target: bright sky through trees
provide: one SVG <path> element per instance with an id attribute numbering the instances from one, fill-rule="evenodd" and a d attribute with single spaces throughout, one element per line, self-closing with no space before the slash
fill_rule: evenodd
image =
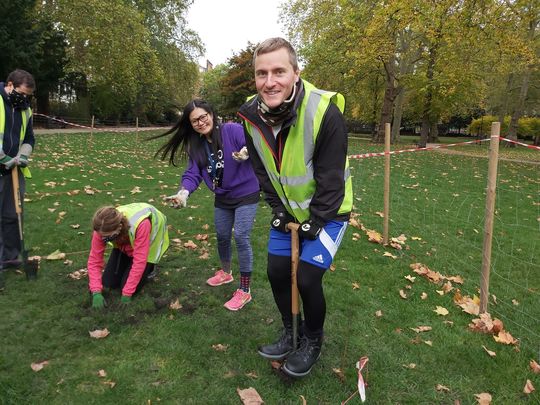
<path id="1" fill-rule="evenodd" d="M 195 0 L 188 12 L 187 19 L 189 27 L 198 33 L 206 48 L 206 56 L 200 59 L 200 63 L 204 66 L 207 58 L 214 66 L 226 62 L 228 58 L 246 48 L 248 41 L 255 43 L 273 36 L 285 36 L 278 21 L 279 7 L 283 0 L 233 0 L 225 1 L 203 0 Z"/>

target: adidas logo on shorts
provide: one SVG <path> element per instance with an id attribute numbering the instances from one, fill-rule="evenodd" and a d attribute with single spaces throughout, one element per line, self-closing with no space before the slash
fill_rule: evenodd
<path id="1" fill-rule="evenodd" d="M 319 254 L 319 255 L 312 257 L 312 261 L 313 260 L 319 263 L 323 263 L 324 261 L 322 254 Z"/>

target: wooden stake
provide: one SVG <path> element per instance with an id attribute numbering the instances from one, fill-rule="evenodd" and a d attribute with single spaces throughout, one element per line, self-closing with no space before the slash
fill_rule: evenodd
<path id="1" fill-rule="evenodd" d="M 385 158 L 384 181 L 384 205 L 383 232 L 383 244 L 387 245 L 389 241 L 389 221 L 390 199 L 390 149 L 391 131 L 391 127 L 390 123 L 385 123 Z"/>
<path id="2" fill-rule="evenodd" d="M 489 156 L 488 177 L 486 193 L 485 219 L 484 230 L 483 253 L 481 277 L 480 300 L 480 313 L 487 312 L 489 293 L 489 284 L 491 256 L 494 216 L 496 195 L 497 173 L 499 148 L 500 122 L 492 122 L 491 132 Z"/>
<path id="3" fill-rule="evenodd" d="M 93 143 L 93 135 L 94 129 L 95 119 L 94 115 L 92 115 L 91 126 L 90 140 L 91 146 Z"/>

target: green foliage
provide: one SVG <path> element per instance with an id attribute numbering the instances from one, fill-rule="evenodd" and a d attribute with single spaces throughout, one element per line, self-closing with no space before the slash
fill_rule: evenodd
<path id="1" fill-rule="evenodd" d="M 211 71 L 203 73 L 202 84 L 200 91 L 200 96 L 208 101 L 216 108 L 220 115 L 231 118 L 235 117 L 240 106 L 246 101 L 247 97 L 252 95 L 256 92 L 255 87 L 252 59 L 256 44 L 248 43 L 247 47 L 231 57 L 225 65 L 219 65 Z"/>
<path id="2" fill-rule="evenodd" d="M 534 117 L 523 117 L 518 120 L 518 129 L 517 133 L 519 138 L 526 139 L 532 139 L 540 135 L 540 118 Z M 500 118 L 492 115 L 488 115 L 473 120 L 469 126 L 468 131 L 470 135 L 481 136 L 489 136 L 491 132 L 491 126 L 492 122 L 498 122 Z M 510 116 L 506 116 L 503 123 L 501 125 L 501 136 L 504 137 L 510 125 Z"/>
<path id="3" fill-rule="evenodd" d="M 10 18 L 4 18 L 0 28 L 0 80 L 4 80 L 10 72 L 17 68 L 26 70 L 33 74 L 37 84 L 36 94 L 38 109 L 42 112 L 48 113 L 48 104 L 50 92 L 55 89 L 64 73 L 64 67 L 66 63 L 66 41 L 64 33 L 55 25 L 46 9 L 40 7 L 40 3 L 34 0 L 25 0 L 21 1 L 11 1 L 6 4 L 2 3 L 2 14 Z"/>
<path id="4" fill-rule="evenodd" d="M 20 1 L 2 1 L 2 14 L 4 17 L 0 29 L 0 53 L 2 56 L 0 59 L 0 80 L 4 81 L 9 73 L 17 68 L 24 69 L 30 71 L 33 65 L 32 60 L 33 54 L 35 47 L 34 43 L 36 36 L 32 29 L 32 24 L 34 20 L 32 16 L 36 0 L 22 0 Z M 23 23 L 27 21 L 32 23 Z"/>
<path id="5" fill-rule="evenodd" d="M 424 118 L 432 124 L 444 121 L 455 115 L 466 115 L 480 107 L 489 112 L 509 114 L 520 96 L 520 85 L 524 69 L 533 67 L 530 84 L 538 82 L 538 58 L 540 54 L 540 41 L 538 20 L 540 3 L 528 1 L 504 2 L 493 0 L 478 2 L 466 2 L 453 0 L 412 2 L 407 0 L 372 2 L 361 2 L 350 0 L 289 0 L 282 8 L 282 18 L 289 34 L 304 62 L 303 75 L 320 87 L 343 92 L 347 101 L 347 115 L 371 122 L 389 107 L 383 97 L 384 91 L 404 92 L 403 120 L 417 122 Z M 538 86 L 530 85 L 528 98 L 524 99 L 525 111 L 534 116 L 539 99 Z"/>
<path id="6" fill-rule="evenodd" d="M 225 97 L 225 101 L 222 112 L 224 115 L 235 116 L 240 106 L 246 101 L 247 97 L 255 93 L 255 89 L 254 72 L 252 63 L 252 59 L 256 44 L 248 43 L 247 47 L 231 57 L 227 62 L 228 66 L 227 72 L 223 77 L 221 84 L 222 88 L 222 93 Z"/>
<path id="7" fill-rule="evenodd" d="M 22 68 L 33 73 L 37 83 L 37 106 L 39 112 L 48 113 L 50 96 L 56 100 L 55 105 L 61 103 L 68 104 L 81 103 L 78 107 L 64 105 L 52 113 L 57 114 L 62 110 L 80 110 L 90 108 L 80 116 L 97 115 L 102 119 L 126 119 L 136 116 L 147 117 L 153 121 L 163 119 L 163 114 L 174 105 L 182 104 L 192 97 L 198 80 L 198 68 L 194 61 L 203 51 L 198 36 L 187 27 L 184 14 L 193 0 L 107 1 L 102 0 L 48 1 L 23 0 L 15 2 L 8 2 L 2 8 L 4 15 L 9 15 L 2 24 L 0 30 L 0 75 L 5 77 L 13 69 Z"/>
<path id="8" fill-rule="evenodd" d="M 223 90 L 222 85 L 224 79 L 228 72 L 229 68 L 226 64 L 221 64 L 214 67 L 215 68 L 202 74 L 202 82 L 199 94 L 201 98 L 209 102 L 216 110 L 220 115 L 227 105 L 225 105 L 226 99 L 226 95 Z"/>

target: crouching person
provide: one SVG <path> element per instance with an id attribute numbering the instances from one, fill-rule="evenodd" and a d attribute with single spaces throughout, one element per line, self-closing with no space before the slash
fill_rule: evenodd
<path id="1" fill-rule="evenodd" d="M 106 206 L 98 209 L 93 218 L 93 232 L 88 263 L 89 289 L 92 295 L 92 308 L 102 308 L 106 305 L 102 292 L 103 288 L 112 289 L 121 289 L 122 293 L 121 302 L 126 305 L 131 302 L 133 294 L 140 290 L 169 246 L 169 241 L 166 216 L 150 204 L 142 203 L 135 203 L 116 207 Z M 104 264 L 104 255 L 107 244 L 111 245 L 113 248 L 106 266 Z"/>

